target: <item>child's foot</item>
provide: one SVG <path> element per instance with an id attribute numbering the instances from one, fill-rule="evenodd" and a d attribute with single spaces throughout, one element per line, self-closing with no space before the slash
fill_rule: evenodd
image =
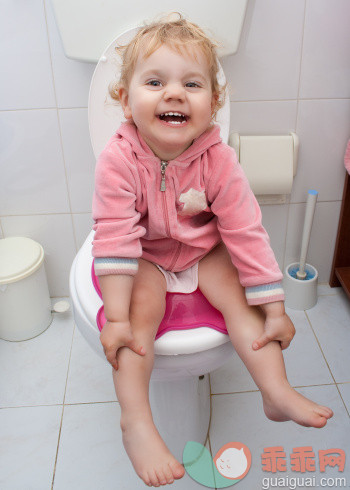
<path id="1" fill-rule="evenodd" d="M 263 394 L 264 410 L 267 417 L 274 421 L 284 421 L 291 420 L 303 426 L 310 427 L 321 428 L 325 426 L 327 422 L 327 420 L 333 416 L 332 410 L 327 407 L 319 405 L 300 394 L 289 385 L 278 389 L 275 393 Z"/>
<path id="2" fill-rule="evenodd" d="M 175 479 L 183 478 L 185 471 L 183 467 L 170 452 L 158 432 L 152 420 L 134 420 L 127 423 L 123 423 L 122 427 L 124 447 L 133 465 L 136 472 L 146 485 L 157 487 L 168 484 L 173 483 Z"/>

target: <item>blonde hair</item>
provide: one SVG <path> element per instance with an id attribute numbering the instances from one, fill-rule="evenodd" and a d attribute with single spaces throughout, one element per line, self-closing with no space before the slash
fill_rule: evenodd
<path id="1" fill-rule="evenodd" d="M 120 79 L 110 85 L 109 90 L 110 96 L 115 100 L 119 102 L 118 90 L 122 87 L 127 89 L 133 74 L 138 57 L 142 51 L 144 58 L 148 58 L 153 53 L 162 45 L 166 45 L 177 52 L 181 54 L 185 53 L 190 56 L 196 56 L 192 51 L 193 47 L 199 47 L 208 63 L 212 93 L 215 99 L 212 117 L 215 118 L 217 112 L 224 104 L 226 85 L 222 86 L 219 83 L 217 78 L 219 67 L 216 50 L 218 43 L 207 36 L 199 26 L 186 20 L 179 12 L 173 12 L 157 21 L 153 22 L 140 28 L 134 37 L 128 44 L 115 47 L 116 51 L 120 54 L 122 61 Z M 170 20 L 175 13 L 179 19 Z"/>

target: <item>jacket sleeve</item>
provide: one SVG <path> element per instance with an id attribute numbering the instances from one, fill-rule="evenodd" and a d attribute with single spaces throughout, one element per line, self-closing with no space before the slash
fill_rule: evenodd
<path id="1" fill-rule="evenodd" d="M 248 304 L 255 305 L 284 300 L 284 293 L 281 282 L 283 276 L 279 268 L 270 245 L 269 237 L 262 225 L 261 218 L 261 211 L 233 149 L 225 145 L 221 147 L 219 154 L 215 155 L 215 164 L 209 180 L 208 191 L 208 198 L 211 203 L 211 210 L 217 216 L 218 224 L 218 229 L 231 257 L 233 264 L 237 268 L 241 284 L 245 287 Z"/>
<path id="2" fill-rule="evenodd" d="M 96 275 L 119 274 L 136 275 L 138 267 L 138 259 L 142 254 L 142 247 L 139 238 L 145 234 L 145 229 L 139 225 L 140 214 L 136 209 L 136 184 L 131 165 L 110 145 L 102 153 L 97 162 L 95 174 L 95 189 L 93 199 L 92 213 L 95 224 L 93 226 L 95 233 L 93 243 L 92 254 L 95 258 L 94 265 Z"/>

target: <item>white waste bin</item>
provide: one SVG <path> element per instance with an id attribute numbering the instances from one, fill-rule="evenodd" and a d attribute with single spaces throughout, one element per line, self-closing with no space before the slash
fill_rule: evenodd
<path id="1" fill-rule="evenodd" d="M 0 240 L 0 338 L 10 341 L 21 341 L 30 339 L 42 333 L 50 324 L 52 320 L 51 303 L 44 266 L 44 252 L 42 246 L 30 238 L 22 237 L 11 237 Z"/>

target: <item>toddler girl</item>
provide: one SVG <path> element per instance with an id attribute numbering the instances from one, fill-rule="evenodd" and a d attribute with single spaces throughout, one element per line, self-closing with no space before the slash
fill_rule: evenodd
<path id="1" fill-rule="evenodd" d="M 124 446 L 137 473 L 146 484 L 156 486 L 170 483 L 184 475 L 184 469 L 169 451 L 153 423 L 148 394 L 154 355 L 154 339 L 165 310 L 166 291 L 190 292 L 199 287 L 210 303 L 223 314 L 232 343 L 261 391 L 266 416 L 275 421 L 293 420 L 304 426 L 322 427 L 333 414 L 329 408 L 320 406 L 295 391 L 287 381 L 282 352 L 292 340 L 295 330 L 284 309 L 284 296 L 280 281 L 282 277 L 261 221 L 261 212 L 233 150 L 221 141 L 219 127 L 212 122 L 223 101 L 224 87 L 219 86 L 217 78 L 218 66 L 214 44 L 200 28 L 179 16 L 176 20 L 166 19 L 141 28 L 131 42 L 123 48 L 123 62 L 120 80 L 112 92 L 121 104 L 126 120 L 112 137 L 97 161 L 93 207 L 95 271 L 99 278 L 107 321 L 100 336 L 106 357 L 113 367 L 113 377 L 121 412 L 121 425 Z"/>

